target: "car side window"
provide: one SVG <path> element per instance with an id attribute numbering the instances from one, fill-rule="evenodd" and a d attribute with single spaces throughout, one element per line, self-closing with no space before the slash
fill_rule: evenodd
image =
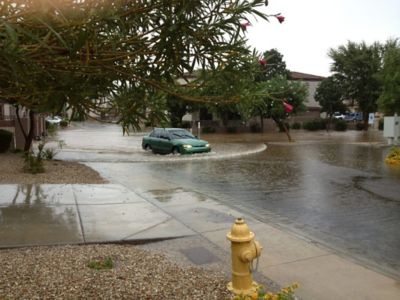
<path id="1" fill-rule="evenodd" d="M 149 136 L 152 137 L 158 137 L 158 133 L 156 130 L 152 132 Z"/>
<path id="2" fill-rule="evenodd" d="M 165 131 L 161 131 L 160 134 L 160 138 L 168 140 L 170 139 L 168 132 L 164 130 Z"/>

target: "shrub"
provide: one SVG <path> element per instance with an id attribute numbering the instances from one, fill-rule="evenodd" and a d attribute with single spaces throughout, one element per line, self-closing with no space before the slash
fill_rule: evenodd
<path id="1" fill-rule="evenodd" d="M 43 150 L 42 154 L 42 158 L 48 160 L 52 160 L 57 153 L 57 151 L 53 148 L 47 148 Z"/>
<path id="2" fill-rule="evenodd" d="M 387 164 L 396 165 L 400 165 L 400 147 L 393 146 L 390 151 L 385 160 L 385 161 Z"/>
<path id="3" fill-rule="evenodd" d="M 296 122 L 291 125 L 291 129 L 292 129 L 296 130 L 301 129 L 301 123 L 297 122 Z"/>
<path id="4" fill-rule="evenodd" d="M 48 135 L 52 137 L 55 136 L 57 131 L 58 127 L 56 124 L 46 123 L 47 133 Z"/>
<path id="5" fill-rule="evenodd" d="M 358 131 L 364 130 L 364 123 L 359 122 L 354 126 L 356 126 L 356 130 L 360 130 Z"/>
<path id="6" fill-rule="evenodd" d="M 30 152 L 25 152 L 24 156 L 24 166 L 23 168 L 24 172 L 30 173 L 32 174 L 43 173 L 44 171 L 43 163 L 40 151 L 36 156 L 33 152 L 29 151 Z"/>
<path id="7" fill-rule="evenodd" d="M 229 126 L 231 127 L 227 127 L 227 132 L 230 133 L 236 133 L 237 131 L 237 127 L 233 126 Z"/>
<path id="8" fill-rule="evenodd" d="M 279 291 L 276 293 L 269 292 L 265 292 L 264 288 L 261 286 L 259 286 L 256 292 L 252 295 L 243 296 L 243 295 L 236 296 L 232 299 L 237 300 L 293 300 L 297 299 L 294 293 L 294 290 L 300 286 L 296 283 L 295 283 L 290 286 L 283 288 Z"/>
<path id="9" fill-rule="evenodd" d="M 326 120 L 322 119 L 316 119 L 306 122 L 303 123 L 303 128 L 306 130 L 313 131 L 322 130 L 326 129 Z"/>
<path id="10" fill-rule="evenodd" d="M 279 131 L 281 132 L 285 132 L 284 126 L 282 125 L 285 125 L 287 130 L 290 130 L 290 125 L 288 123 L 284 122 L 280 122 L 279 124 L 278 122 Z"/>
<path id="11" fill-rule="evenodd" d="M 347 123 L 343 120 L 337 120 L 334 125 L 334 129 L 337 131 L 346 131 L 347 129 Z"/>
<path id="12" fill-rule="evenodd" d="M 216 131 L 216 129 L 212 127 L 204 127 L 200 130 L 202 130 L 202 133 L 208 134 L 209 133 L 215 133 Z"/>
<path id="13" fill-rule="evenodd" d="M 68 121 L 67 120 L 63 120 L 60 122 L 60 126 L 63 127 L 67 127 L 68 125 Z"/>
<path id="14" fill-rule="evenodd" d="M 44 172 L 43 159 L 49 159 L 47 160 L 53 159 L 57 152 L 56 153 L 55 149 L 51 148 L 44 149 L 45 143 L 40 143 L 38 146 L 38 151 L 35 156 L 35 154 L 31 151 L 27 152 L 25 152 L 24 165 L 23 170 L 28 173 L 35 174 Z"/>
<path id="15" fill-rule="evenodd" d="M 327 119 L 318 119 L 320 129 L 322 130 L 326 130 L 327 128 L 327 124 L 329 120 Z"/>
<path id="16" fill-rule="evenodd" d="M 250 125 L 250 131 L 254 133 L 261 132 L 261 127 L 258 123 L 254 123 Z"/>
<path id="17" fill-rule="evenodd" d="M 13 135 L 11 132 L 4 130 L 0 129 L 0 152 L 7 152 L 10 147 Z"/>

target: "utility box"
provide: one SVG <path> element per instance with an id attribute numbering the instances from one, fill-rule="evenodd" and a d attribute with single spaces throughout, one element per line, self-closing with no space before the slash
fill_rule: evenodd
<path id="1" fill-rule="evenodd" d="M 391 117 L 384 117 L 384 129 L 383 136 L 387 138 L 388 138 L 388 140 L 389 144 L 391 144 L 395 141 L 396 144 L 399 139 L 400 135 L 400 116 L 395 116 Z"/>

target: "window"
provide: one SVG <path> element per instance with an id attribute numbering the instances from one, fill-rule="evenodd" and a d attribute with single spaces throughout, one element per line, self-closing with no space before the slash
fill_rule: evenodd
<path id="1" fill-rule="evenodd" d="M 160 133 L 160 138 L 164 139 L 168 139 L 168 140 L 170 139 L 169 134 L 166 130 L 162 130 Z"/>

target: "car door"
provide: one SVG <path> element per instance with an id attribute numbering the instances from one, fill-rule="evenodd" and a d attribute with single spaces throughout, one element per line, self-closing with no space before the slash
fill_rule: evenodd
<path id="1" fill-rule="evenodd" d="M 161 130 L 160 133 L 159 146 L 160 144 L 160 152 L 167 153 L 171 152 L 172 147 L 171 144 L 171 139 L 169 134 L 167 130 Z"/>
<path id="2" fill-rule="evenodd" d="M 160 151 L 160 130 L 156 129 L 150 134 L 149 138 L 151 139 L 149 141 L 150 145 L 153 150 L 153 151 L 158 152 Z"/>

